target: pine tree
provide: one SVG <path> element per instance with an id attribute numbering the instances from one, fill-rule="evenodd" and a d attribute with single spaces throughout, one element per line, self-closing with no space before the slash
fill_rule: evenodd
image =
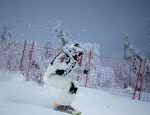
<path id="1" fill-rule="evenodd" d="M 62 25 L 61 21 L 58 21 L 56 25 L 55 30 L 57 38 L 57 39 L 60 43 L 61 48 L 63 48 L 68 42 L 69 44 L 69 40 L 68 37 L 69 39 L 69 34 L 65 31 L 64 30 L 62 26 Z"/>
<path id="2" fill-rule="evenodd" d="M 132 60 L 134 57 L 134 53 L 135 55 L 134 51 L 133 46 L 130 42 L 130 40 L 128 35 L 126 35 L 125 38 L 124 51 L 124 59 L 127 60 Z"/>
<path id="3" fill-rule="evenodd" d="M 9 28 L 8 25 L 4 25 L 3 28 L 2 32 L 0 36 L 0 49 L 1 57 L 0 61 L 2 61 L 1 66 L 1 67 L 9 70 L 13 70 L 15 67 L 15 63 L 17 60 L 17 56 L 19 55 L 16 50 L 18 46 L 17 42 L 13 39 L 12 33 Z"/>
<path id="4" fill-rule="evenodd" d="M 2 43 L 4 41 L 6 41 L 12 37 L 11 32 L 9 30 L 8 25 L 4 25 L 3 28 L 3 30 L 1 35 L 1 39 Z"/>
<path id="5" fill-rule="evenodd" d="M 57 39 L 60 41 L 61 45 L 61 47 L 64 47 L 68 42 L 68 38 L 67 40 L 68 34 L 67 33 L 62 30 L 64 29 L 56 29 L 55 31 L 57 35 Z"/>
<path id="6" fill-rule="evenodd" d="M 148 35 L 149 45 L 148 43 L 149 46 L 148 47 L 150 48 L 150 21 L 149 19 L 148 26 Z M 150 60 L 150 50 L 148 53 L 148 57 Z"/>

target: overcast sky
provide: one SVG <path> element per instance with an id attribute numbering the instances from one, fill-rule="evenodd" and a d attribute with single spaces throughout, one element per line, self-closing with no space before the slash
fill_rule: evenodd
<path id="1" fill-rule="evenodd" d="M 0 0 L 0 31 L 3 24 L 8 24 L 15 38 L 21 40 L 27 39 L 28 40 L 33 40 L 37 41 L 41 43 L 49 41 L 53 41 L 56 42 L 56 37 L 54 33 L 54 29 L 58 21 L 62 21 L 61 22 L 64 28 L 69 34 L 72 39 L 79 41 L 85 42 L 100 43 L 100 51 L 102 56 L 113 57 L 121 58 L 123 49 L 124 37 L 127 33 L 132 41 L 139 50 L 141 52 L 146 52 L 148 49 L 148 22 L 150 19 L 150 0 Z"/>

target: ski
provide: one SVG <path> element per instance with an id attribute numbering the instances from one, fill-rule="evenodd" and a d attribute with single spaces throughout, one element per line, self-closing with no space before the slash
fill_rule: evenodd
<path id="1" fill-rule="evenodd" d="M 72 107 L 70 106 L 58 105 L 53 109 L 57 111 L 63 112 L 74 115 L 81 115 L 81 112 L 80 112 L 76 110 Z"/>

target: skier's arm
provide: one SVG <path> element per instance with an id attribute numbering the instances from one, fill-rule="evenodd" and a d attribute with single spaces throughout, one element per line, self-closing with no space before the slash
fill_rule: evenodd
<path id="1" fill-rule="evenodd" d="M 90 70 L 90 68 L 89 67 L 77 66 L 78 67 L 74 68 L 74 72 L 78 74 L 89 74 Z"/>

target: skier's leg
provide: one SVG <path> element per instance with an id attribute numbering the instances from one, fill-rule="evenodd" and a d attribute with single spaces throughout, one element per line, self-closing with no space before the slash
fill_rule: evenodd
<path id="1" fill-rule="evenodd" d="M 60 94 L 59 98 L 58 101 L 59 99 L 59 104 L 63 105 L 67 105 L 68 106 L 69 105 L 70 106 L 74 100 L 75 100 L 78 89 L 78 83 L 74 81 L 68 80 L 68 84 L 67 85 L 62 91 Z"/>
<path id="2" fill-rule="evenodd" d="M 71 105 L 72 103 L 75 99 L 78 89 L 78 84 L 75 82 L 74 81 L 70 81 L 69 83 L 69 87 L 65 87 L 65 89 L 63 89 L 59 96 L 58 103 L 56 103 L 56 106 L 55 104 L 54 109 L 59 111 L 66 112 L 71 114 L 75 114 L 73 113 L 77 114 L 81 114 L 81 112 L 77 111 L 76 112 L 76 108 L 75 110 Z"/>
<path id="3" fill-rule="evenodd" d="M 54 87 L 60 89 L 65 89 L 68 85 L 70 81 L 65 77 L 64 76 L 56 75 L 49 75 L 48 77 L 44 78 L 44 82 L 46 86 Z"/>
<path id="4" fill-rule="evenodd" d="M 54 87 L 60 89 L 60 93 L 59 93 L 58 97 L 53 104 L 53 105 L 55 109 L 55 106 L 59 105 L 70 106 L 75 99 L 76 95 L 78 91 L 78 86 L 79 86 L 77 82 L 76 81 L 72 81 L 72 80 L 66 77 L 62 76 L 54 75 L 52 75 L 45 80 L 45 85 L 52 87 Z"/>

